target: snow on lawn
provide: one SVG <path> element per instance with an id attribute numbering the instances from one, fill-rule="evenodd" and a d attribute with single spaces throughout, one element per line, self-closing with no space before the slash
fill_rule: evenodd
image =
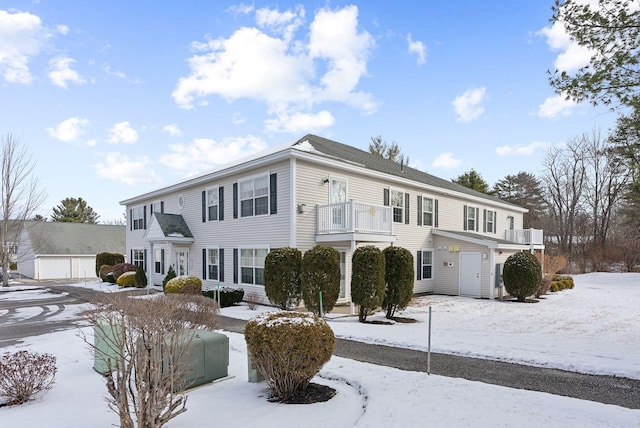
<path id="1" fill-rule="evenodd" d="M 616 406 L 541 393 L 507 388 L 475 382 L 377 366 L 333 356 L 313 381 L 336 388 L 337 395 L 327 402 L 308 405 L 286 405 L 267 402 L 264 384 L 254 384 L 247 381 L 246 345 L 242 334 L 226 333 L 230 338 L 229 379 L 194 389 L 188 393 L 187 411 L 169 423 L 167 428 L 195 428 L 208 426 L 277 428 L 300 427 L 308 428 L 445 426 L 450 427 L 538 427 L 542 426 L 591 428 L 616 426 L 623 427 L 640 426 L 640 410 L 632 410 Z M 23 344 L 2 351 L 25 349 L 35 352 L 49 352 L 57 357 L 58 374 L 52 390 L 23 405 L 0 408 L 0 419 L 3 427 L 52 427 L 77 428 L 118 426 L 117 416 L 108 409 L 106 388 L 100 375 L 93 371 L 91 354 L 76 331 L 64 331 L 31 338 Z"/>
<path id="2" fill-rule="evenodd" d="M 428 306 L 432 307 L 432 351 L 562 369 L 593 374 L 607 374 L 640 379 L 640 282 L 640 273 L 593 273 L 574 276 L 575 288 L 548 295 L 538 303 L 527 304 L 444 296 L 428 296 L 414 299 L 410 307 L 396 315 L 417 319 L 415 324 L 398 323 L 394 325 L 360 324 L 356 317 L 336 313 L 328 315 L 330 325 L 337 337 L 372 343 L 426 350 L 428 331 Z M 248 306 L 240 305 L 221 310 L 222 315 L 244 319 L 252 318 L 258 311 L 273 310 L 267 307 L 260 307 L 255 311 L 248 310 Z M 380 313 L 367 319 L 382 320 L 384 316 Z"/>

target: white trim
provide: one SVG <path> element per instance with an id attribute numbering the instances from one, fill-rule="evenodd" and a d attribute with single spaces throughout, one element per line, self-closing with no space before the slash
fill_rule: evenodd
<path id="1" fill-rule="evenodd" d="M 297 248 L 297 221 L 298 211 L 297 207 L 298 203 L 297 198 L 297 182 L 296 184 L 297 164 L 296 159 L 292 157 L 289 164 L 290 168 L 290 187 L 291 191 L 290 210 L 290 232 L 289 246 L 292 248 Z"/>
<path id="2" fill-rule="evenodd" d="M 446 231 L 434 228 L 432 231 L 433 235 L 446 237 L 483 246 L 492 249 L 526 250 L 530 249 L 530 245 L 518 244 L 501 243 L 486 237 L 477 236 L 478 238 L 463 235 L 460 233 L 467 233 L 466 231 L 457 233 L 455 232 Z"/>

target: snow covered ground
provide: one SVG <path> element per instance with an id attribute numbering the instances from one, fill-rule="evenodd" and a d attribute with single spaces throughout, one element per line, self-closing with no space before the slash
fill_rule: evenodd
<path id="1" fill-rule="evenodd" d="M 403 427 L 426 426 L 469 427 L 640 427 L 640 411 L 576 399 L 382 367 L 335 357 L 323 368 L 316 382 L 329 384 L 339 393 L 328 402 L 309 405 L 285 405 L 266 402 L 264 385 L 247 383 L 246 347 L 242 335 L 227 333 L 230 338 L 230 379 L 189 392 L 188 412 L 173 420 L 167 427 L 201 427 L 215 425 L 230 427 Z M 640 380 L 640 274 L 594 274 L 574 276 L 577 288 L 550 295 L 538 304 L 523 304 L 438 296 L 422 297 L 400 315 L 417 319 L 416 324 L 362 325 L 354 318 L 331 314 L 329 323 L 339 337 L 420 349 L 426 349 L 428 307 L 432 306 L 432 350 L 593 373 L 616 374 Z M 59 371 L 54 389 L 35 400 L 20 406 L 0 409 L 1 426 L 106 427 L 117 424 L 117 417 L 107 409 L 106 389 L 100 376 L 93 372 L 91 355 L 75 331 L 66 331 L 32 338 L 24 344 L 3 351 L 23 349 L 54 354 L 58 359 Z M 222 309 L 224 315 L 247 319 L 268 308 L 249 309 L 246 305 Z M 0 293 L 0 299 L 14 298 L 15 293 Z M 81 284 L 77 286 L 102 287 L 99 283 Z"/>

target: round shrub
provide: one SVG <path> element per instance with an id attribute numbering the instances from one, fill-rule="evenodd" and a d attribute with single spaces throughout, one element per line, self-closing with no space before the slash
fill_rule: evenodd
<path id="1" fill-rule="evenodd" d="M 326 322 L 315 315 L 284 311 L 280 312 L 263 313 L 247 322 L 245 329 L 245 337 L 247 348 L 256 369 L 265 379 L 274 396 L 285 402 L 290 401 L 305 390 L 311 380 L 331 357 L 333 353 L 335 340 L 333 332 Z"/>
<path id="2" fill-rule="evenodd" d="M 302 295 L 305 306 L 308 310 L 316 314 L 321 313 L 319 292 L 322 292 L 322 313 L 330 312 L 333 308 L 339 296 L 340 290 L 340 257 L 339 252 L 335 249 L 327 246 L 317 245 L 306 252 L 302 260 Z"/>
<path id="3" fill-rule="evenodd" d="M 128 263 L 118 263 L 113 266 L 113 270 L 112 271 L 113 275 L 116 280 L 125 272 L 135 272 L 136 270 L 136 266 L 132 264 Z"/>
<path id="4" fill-rule="evenodd" d="M 202 294 L 202 282 L 200 278 L 190 275 L 186 275 L 184 276 L 178 276 L 172 279 L 167 282 L 164 288 L 164 292 L 167 294 L 175 293 L 190 294 Z"/>
<path id="5" fill-rule="evenodd" d="M 385 260 L 384 255 L 381 250 L 373 246 L 365 246 L 355 250 L 352 257 L 352 265 L 351 296 L 353 303 L 359 305 L 359 322 L 365 322 L 367 315 L 381 305 L 384 296 L 385 284 Z"/>
<path id="6" fill-rule="evenodd" d="M 540 286 L 542 278 L 542 273 L 541 266 L 537 258 L 532 254 L 528 252 L 518 252 L 508 257 L 503 268 L 503 279 L 506 291 L 511 295 L 516 297 L 518 301 L 523 302 L 530 296 L 535 294 Z"/>
<path id="7" fill-rule="evenodd" d="M 264 272 L 265 292 L 270 302 L 283 310 L 290 310 L 296 308 L 299 304 L 302 296 L 301 285 L 301 275 L 302 255 L 300 251 L 294 248 L 285 247 L 283 248 L 275 248 L 268 253 L 265 259 Z"/>
<path id="8" fill-rule="evenodd" d="M 103 282 L 107 282 L 106 275 L 110 273 L 112 273 L 113 267 L 113 266 L 104 264 L 106 265 L 104 265 L 100 266 L 99 273 L 99 278 L 102 279 Z"/>
<path id="9" fill-rule="evenodd" d="M 382 305 L 382 308 L 386 310 L 386 318 L 392 318 L 397 310 L 406 308 L 412 298 L 413 292 L 414 278 L 413 257 L 410 251 L 402 247 L 391 247 L 384 248 L 383 252 L 385 259 L 385 274 L 386 288 Z"/>
<path id="10" fill-rule="evenodd" d="M 120 275 L 116 281 L 117 285 L 121 287 L 133 287 L 135 283 L 135 277 L 136 273 L 134 272 L 126 272 L 121 275 Z"/>

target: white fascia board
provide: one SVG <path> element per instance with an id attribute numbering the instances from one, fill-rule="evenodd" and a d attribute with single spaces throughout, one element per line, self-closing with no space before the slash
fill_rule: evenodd
<path id="1" fill-rule="evenodd" d="M 286 159 L 290 157 L 291 147 L 294 143 L 290 142 L 273 147 L 252 155 L 244 157 L 216 168 L 167 186 L 136 196 L 120 201 L 120 205 L 128 205 L 138 203 L 141 201 L 178 191 L 215 180 L 249 169 Z"/>
<path id="2" fill-rule="evenodd" d="M 524 213 L 530 211 L 526 208 L 502 202 L 498 200 L 491 200 L 439 187 L 400 177 L 382 172 L 369 169 L 363 165 L 355 162 L 350 162 L 327 155 L 317 151 L 299 151 L 294 149 L 290 151 L 294 157 L 318 164 L 330 166 L 347 171 L 356 171 L 363 175 L 378 178 L 382 177 L 387 181 L 392 182 L 396 184 L 421 188 L 430 193 L 453 197 L 464 200 L 473 201 L 485 205 L 494 206 Z"/>

